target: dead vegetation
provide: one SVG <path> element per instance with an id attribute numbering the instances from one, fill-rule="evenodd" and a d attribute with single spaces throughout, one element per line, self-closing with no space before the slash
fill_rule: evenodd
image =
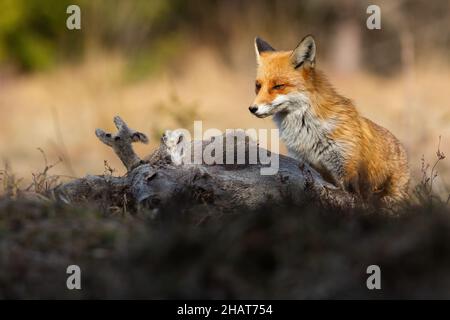
<path id="1" fill-rule="evenodd" d="M 152 202 L 142 205 L 136 204 L 127 184 L 118 184 L 121 178 L 105 160 L 104 175 L 94 179 L 101 182 L 101 188 L 89 189 L 90 199 L 77 199 L 77 206 L 67 199 L 52 200 L 52 190 L 59 185 L 58 176 L 49 173 L 59 162 L 50 163 L 41 149 L 44 165 L 42 171 L 33 175 L 33 183 L 22 190 L 19 181 L 6 166 L 0 173 L 3 189 L 0 204 L 0 298 L 298 298 L 450 298 L 450 277 L 447 271 L 450 266 L 450 207 L 433 193 L 433 179 L 437 177 L 438 163 L 446 158 L 439 148 L 432 166 L 423 163 L 423 180 L 414 190 L 415 199 L 396 217 L 381 215 L 376 211 L 356 209 L 350 214 L 343 210 L 302 202 L 286 193 L 281 203 L 272 199 L 253 209 L 243 206 L 225 211 L 214 205 L 216 195 L 196 183 L 192 183 L 174 193 L 169 201 Z M 78 264 L 83 271 L 82 291 L 70 291 L 65 288 L 65 270 L 69 264 Z M 372 264 L 380 265 L 382 272 L 382 291 L 368 291 L 365 285 L 366 267 Z M 309 176 L 307 185 L 314 184 L 314 176 Z M 31 198 L 28 191 L 40 196 Z"/>
<path id="2" fill-rule="evenodd" d="M 58 159 L 58 161 L 54 163 L 50 164 L 47 159 L 45 152 L 40 148 L 37 150 L 41 153 L 44 163 L 44 167 L 41 172 L 36 173 L 32 173 L 32 181 L 30 185 L 24 191 L 31 191 L 38 194 L 47 194 L 49 191 L 57 186 L 59 182 L 60 176 L 56 175 L 50 175 L 50 170 L 62 162 L 62 158 Z"/>
<path id="3" fill-rule="evenodd" d="M 445 154 L 441 150 L 441 136 L 439 136 L 439 140 L 436 153 L 436 158 L 432 164 L 426 162 L 423 154 L 421 161 L 421 177 L 420 181 L 413 189 L 413 195 L 418 203 L 432 210 L 434 203 L 438 205 L 448 205 L 450 198 L 450 192 L 447 198 L 443 199 L 440 195 L 436 193 L 433 187 L 436 180 L 438 176 L 438 165 L 446 158 Z"/>
<path id="4" fill-rule="evenodd" d="M 450 266 L 450 210 L 438 206 L 432 213 L 419 206 L 411 207 L 407 215 L 395 218 L 362 212 L 356 215 L 348 215 L 314 206 L 287 203 L 231 213 L 218 212 L 206 204 L 188 208 L 182 205 L 192 198 L 187 189 L 157 214 L 147 209 L 129 210 L 124 199 L 124 207 L 102 209 L 97 206 L 74 206 L 25 200 L 2 199 L 0 205 L 0 298 L 7 298 L 285 298 L 289 299 L 310 298 L 449 298 L 450 278 L 447 271 Z M 76 264 L 82 268 L 82 291 L 69 291 L 65 287 L 67 265 Z M 368 291 L 365 286 L 367 265 L 378 264 L 382 271 L 382 291 Z"/>

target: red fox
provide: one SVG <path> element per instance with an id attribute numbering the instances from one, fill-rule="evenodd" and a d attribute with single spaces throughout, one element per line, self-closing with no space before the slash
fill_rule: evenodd
<path id="1" fill-rule="evenodd" d="M 322 175 L 324 179 L 345 190 L 358 194 L 366 201 L 381 201 L 382 205 L 390 206 L 398 203 L 406 198 L 409 181 L 409 172 L 407 156 L 404 148 L 394 135 L 384 128 L 361 116 L 356 109 L 352 101 L 338 94 L 328 81 L 322 72 L 315 68 L 316 45 L 313 36 L 307 35 L 293 51 L 277 51 L 261 38 L 255 38 L 255 44 L 257 63 L 257 73 L 255 85 L 256 97 L 249 109 L 251 113 L 260 118 L 272 116 L 280 131 L 280 138 L 286 145 L 291 156 L 301 161 L 306 161 Z"/>

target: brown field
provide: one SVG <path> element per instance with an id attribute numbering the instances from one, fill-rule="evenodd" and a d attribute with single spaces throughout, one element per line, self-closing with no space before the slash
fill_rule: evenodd
<path id="1" fill-rule="evenodd" d="M 104 170 L 104 159 L 117 170 L 117 174 L 123 173 L 123 168 L 111 151 L 97 140 L 94 134 L 95 127 L 113 130 L 112 119 L 114 115 L 120 115 L 133 127 L 151 135 L 150 146 L 138 146 L 138 152 L 143 155 L 150 152 L 158 142 L 158 137 L 164 129 L 183 127 L 191 129 L 193 120 L 204 120 L 203 128 L 273 128 L 271 119 L 258 119 L 250 115 L 247 108 L 253 98 L 254 66 L 253 49 L 250 42 L 246 55 L 234 66 L 227 65 L 212 51 L 207 48 L 198 48 L 183 59 L 182 63 L 136 82 L 126 81 L 124 74 L 127 60 L 119 54 L 92 53 L 81 65 L 64 65 L 50 72 L 24 76 L 5 76 L 0 79 L 0 156 L 17 176 L 25 178 L 23 184 L 30 179 L 32 173 L 42 169 L 43 163 L 38 147 L 44 149 L 51 163 L 61 157 L 64 161 L 53 169 L 52 173 L 78 177 L 87 174 L 101 174 Z M 438 59 L 430 59 L 427 63 L 417 62 L 410 74 L 406 75 L 402 73 L 388 78 L 376 76 L 360 71 L 344 75 L 336 73 L 324 63 L 318 62 L 318 67 L 324 69 L 339 92 L 355 101 L 361 113 L 392 131 L 405 144 L 410 156 L 410 163 L 415 182 L 420 178 L 421 156 L 429 163 L 434 162 L 439 136 L 442 136 L 441 151 L 450 155 L 450 105 L 449 88 L 450 66 Z M 450 182 L 450 162 L 446 159 L 439 164 L 436 186 L 439 193 L 448 194 Z"/>

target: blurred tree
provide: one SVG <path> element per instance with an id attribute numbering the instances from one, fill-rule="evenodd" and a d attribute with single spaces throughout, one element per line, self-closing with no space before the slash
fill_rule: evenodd
<path id="1" fill-rule="evenodd" d="M 33 0 L 0 0 L 0 62 L 5 63 L 11 63 L 17 66 L 23 70 L 41 70 L 47 68 L 55 62 L 58 54 L 58 44 L 65 32 L 66 7 L 71 3 L 67 0 L 49 0 L 45 1 Z"/>
<path id="2" fill-rule="evenodd" d="M 436 0 L 432 2 L 421 0 L 412 1 L 404 0 L 391 1 L 381 0 L 382 29 L 377 31 L 367 30 L 365 22 L 367 17 L 366 10 L 370 0 L 341 0 L 337 1 L 317 0 L 267 0 L 253 1 L 231 0 L 94 0 L 0 0 L 0 65 L 10 65 L 24 71 L 44 70 L 57 62 L 82 58 L 85 51 L 92 47 L 118 50 L 137 62 L 130 66 L 131 73 L 136 72 L 136 79 L 169 60 L 184 42 L 192 46 L 199 44 L 217 49 L 225 61 L 231 62 L 234 55 L 243 55 L 238 46 L 257 35 L 272 37 L 282 46 L 290 47 L 308 33 L 313 33 L 317 39 L 328 47 L 327 55 L 339 64 L 348 64 L 343 68 L 351 70 L 361 65 L 374 72 L 394 72 L 400 60 L 401 33 L 405 30 L 414 30 L 412 42 L 417 56 L 429 54 L 430 48 L 448 55 L 450 48 L 450 2 L 446 0 Z M 66 9 L 69 4 L 79 4 L 82 14 L 82 30 L 72 32 L 66 28 L 65 22 L 67 18 Z M 404 18 L 398 22 L 399 11 Z"/>

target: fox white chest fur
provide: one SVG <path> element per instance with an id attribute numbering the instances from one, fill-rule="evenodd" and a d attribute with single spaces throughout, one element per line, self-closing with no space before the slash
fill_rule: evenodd
<path id="1" fill-rule="evenodd" d="M 274 115 L 273 119 L 280 131 L 280 138 L 286 145 L 291 156 L 300 160 L 305 161 L 315 166 L 319 166 L 328 167 L 327 163 L 337 164 L 341 162 L 342 158 L 339 154 L 339 147 L 336 142 L 330 139 L 329 136 L 334 127 L 332 123 L 321 120 L 312 111 L 307 97 L 297 94 L 297 97 L 286 97 L 284 102 L 287 106 L 284 112 L 279 112 Z"/>

